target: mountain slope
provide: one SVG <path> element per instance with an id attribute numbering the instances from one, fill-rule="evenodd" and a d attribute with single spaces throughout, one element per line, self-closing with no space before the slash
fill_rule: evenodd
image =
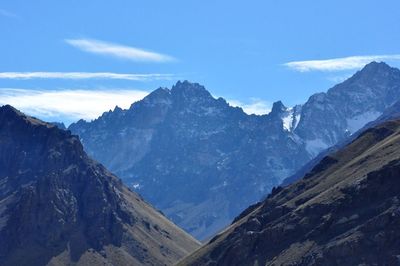
<path id="1" fill-rule="evenodd" d="M 280 101 L 274 103 L 271 113 L 261 116 L 247 115 L 239 108 L 230 107 L 223 98 L 215 99 L 202 85 L 179 81 L 172 89 L 158 89 L 139 102 L 133 104 L 128 110 L 117 109 L 106 113 L 92 122 L 79 121 L 68 128 L 80 137 L 82 142 L 89 154 L 104 164 L 112 171 L 122 178 L 124 182 L 137 191 L 147 200 L 161 210 L 177 224 L 199 239 L 206 239 L 228 224 L 237 215 L 249 205 L 259 200 L 276 186 L 323 150 L 345 139 L 368 122 L 372 121 L 400 98 L 400 71 L 385 64 L 373 62 L 346 81 L 332 88 L 326 93 L 315 94 L 303 105 L 288 108 Z"/>
<path id="2" fill-rule="evenodd" d="M 0 265 L 156 265 L 171 264 L 197 247 L 198 243 L 146 203 L 136 194 L 123 185 L 120 180 L 86 155 L 77 137 L 52 125 L 24 115 L 10 106 L 2 106 L 0 112 Z"/>
<path id="3" fill-rule="evenodd" d="M 203 247 L 181 262 L 181 265 L 397 265 L 400 261 L 400 233 L 398 229 L 400 225 L 400 120 L 387 122 L 369 129 L 343 149 L 326 157 L 303 179 L 288 187 L 275 189 L 269 197 L 263 202 L 251 207 L 236 219 L 231 226 Z"/>

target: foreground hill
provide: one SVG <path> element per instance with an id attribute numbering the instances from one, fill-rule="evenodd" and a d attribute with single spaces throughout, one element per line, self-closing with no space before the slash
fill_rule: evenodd
<path id="1" fill-rule="evenodd" d="M 181 265 L 399 265 L 400 258 L 400 120 L 383 123 L 365 131 L 359 137 L 342 149 L 325 157 L 301 180 L 285 188 L 274 189 L 272 193 L 265 201 L 251 207 L 239 216 L 231 226 L 199 250 L 181 262 Z"/>
<path id="2" fill-rule="evenodd" d="M 86 155 L 78 138 L 67 131 L 61 130 L 55 126 L 24 115 L 10 106 L 2 106 L 0 110 L 0 265 L 170 265 L 199 246 L 197 241 L 178 228 L 121 183 L 119 179 L 106 170 L 103 166 L 92 160 Z"/>
<path id="3" fill-rule="evenodd" d="M 231 107 L 223 98 L 215 99 L 202 85 L 186 82 L 179 82 L 170 89 L 158 89 L 139 102 L 135 103 L 127 110 L 117 108 L 113 111 L 107 112 L 93 122 L 79 121 L 68 128 L 80 136 L 82 143 L 89 154 L 104 164 L 132 188 L 136 190 L 147 200 L 161 210 L 177 224 L 199 239 L 207 239 L 225 226 L 244 209 L 267 194 L 285 178 L 293 174 L 321 151 L 345 139 L 369 122 L 375 119 L 400 98 L 400 71 L 385 64 L 373 62 L 349 79 L 324 93 L 315 94 L 304 104 L 287 109 L 282 102 L 276 102 L 268 115 L 259 116 L 246 114 L 239 108 Z"/>

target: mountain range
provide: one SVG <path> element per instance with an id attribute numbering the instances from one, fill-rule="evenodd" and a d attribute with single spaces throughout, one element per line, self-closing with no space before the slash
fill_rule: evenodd
<path id="1" fill-rule="evenodd" d="M 399 196 L 400 151 L 400 71 L 385 64 L 373 62 L 342 83 L 323 93 L 312 95 L 306 103 L 289 108 L 277 101 L 268 115 L 248 115 L 240 108 L 232 107 L 222 98 L 215 99 L 201 84 L 179 81 L 172 89 L 160 88 L 126 110 L 116 107 L 92 122 L 80 121 L 71 125 L 67 131 L 61 123 L 47 123 L 24 114 L 9 105 L 0 108 L 0 265 L 174 265 L 324 265 L 396 265 L 400 263 L 400 203 Z M 213 237 L 204 246 L 172 222 L 177 223 L 201 241 Z M 112 172 L 90 157 L 102 161 Z M 162 210 L 157 211 L 146 200 Z"/>
<path id="2" fill-rule="evenodd" d="M 85 153 L 78 137 L 53 125 L 25 115 L 10 106 L 2 106 L 0 110 L 0 265 L 22 265 L 171 265 L 198 247 L 200 243 L 180 229 L 147 203 L 137 194 L 129 189 L 115 176 Z"/>
<path id="3" fill-rule="evenodd" d="M 400 120 L 391 120 L 368 129 L 360 134 L 357 138 L 341 149 L 324 157 L 304 178 L 284 188 L 278 186 L 264 201 L 250 207 L 235 219 L 232 225 L 215 237 L 206 245 L 183 260 L 177 265 L 330 265 L 399 265 L 400 261 L 400 177 Z"/>
<path id="4" fill-rule="evenodd" d="M 162 211 L 166 216 L 200 240 L 207 239 L 223 228 L 246 207 L 258 201 L 289 176 L 293 174 L 322 151 L 348 138 L 369 122 L 374 120 L 400 99 L 400 71 L 385 64 L 373 62 L 342 83 L 335 86 L 326 92 L 312 95 L 306 103 L 289 108 L 279 101 L 273 104 L 271 112 L 266 115 L 248 115 L 240 108 L 231 106 L 222 98 L 215 99 L 202 85 L 188 82 L 178 82 L 172 89 L 162 88 L 156 90 L 140 101 L 132 104 L 126 111 L 118 107 L 89 122 L 81 120 L 67 128 L 78 135 L 88 154 L 117 174 L 129 186 Z"/>

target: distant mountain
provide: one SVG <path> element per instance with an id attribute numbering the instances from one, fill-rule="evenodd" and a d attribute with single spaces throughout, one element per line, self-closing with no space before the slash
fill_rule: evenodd
<path id="1" fill-rule="evenodd" d="M 232 108 L 223 98 L 215 99 L 202 85 L 179 81 L 172 89 L 158 89 L 139 102 L 133 104 L 129 110 L 116 109 L 106 113 L 92 122 L 79 121 L 68 128 L 73 132 L 79 135 L 84 146 L 90 155 L 103 163 L 143 196 L 147 200 L 165 213 L 169 218 L 199 239 L 205 239 L 229 224 L 233 217 L 276 185 L 286 176 L 306 162 L 308 154 L 300 148 L 302 144 L 297 142 L 283 127 L 281 116 L 285 113 L 287 108 L 281 103 L 275 103 L 270 115 L 266 116 L 247 115 L 239 108 Z"/>
<path id="2" fill-rule="evenodd" d="M 84 151 L 79 139 L 68 131 L 60 130 L 55 126 L 25 115 L 10 106 L 2 106 L 0 110 L 0 265 L 163 265 L 170 265 L 199 246 L 198 242 L 170 222 L 161 214 L 145 202 L 136 194 L 123 185 L 121 181 L 109 172 L 101 165 L 89 158 Z"/>
<path id="3" fill-rule="evenodd" d="M 321 151 L 318 155 L 303 166 L 292 175 L 284 179 L 281 186 L 285 186 L 290 184 L 302 178 L 316 166 L 319 162 L 322 159 L 329 154 L 335 152 L 339 150 L 350 143 L 355 139 L 362 133 L 367 129 L 388 121 L 400 119 L 400 101 L 397 101 L 389 107 L 376 119 L 368 123 L 360 129 L 348 137 L 343 139 L 333 146 L 328 148 L 325 150 Z"/>
<path id="4" fill-rule="evenodd" d="M 223 98 L 215 99 L 202 85 L 186 82 L 179 82 L 171 89 L 161 88 L 153 92 L 141 101 L 135 103 L 127 110 L 117 109 L 107 112 L 93 122 L 79 121 L 68 128 L 79 136 L 87 152 L 120 176 L 124 182 L 136 190 L 147 200 L 165 213 L 169 218 L 199 239 L 206 239 L 225 226 L 246 207 L 266 195 L 285 178 L 291 175 L 323 150 L 345 139 L 369 122 L 375 119 L 400 98 L 400 71 L 385 64 L 373 62 L 349 79 L 324 93 L 315 94 L 304 104 L 289 108 L 279 101 L 273 104 L 272 110 L 267 116 L 246 115 L 240 108 L 231 107 Z"/>
<path id="5" fill-rule="evenodd" d="M 400 261 L 400 177 L 400 120 L 385 123 L 367 130 L 347 146 L 323 158 L 305 178 L 285 188 L 276 188 L 265 201 L 251 207 L 237 217 L 232 225 L 201 248 L 182 261 L 179 265 L 342 265 L 399 265 Z"/>
<path id="6" fill-rule="evenodd" d="M 306 148 L 311 154 L 316 155 L 322 150 L 334 145 L 363 127 L 367 123 L 376 119 L 390 106 L 400 99 L 399 95 L 400 89 L 400 70 L 395 68 L 390 68 L 387 64 L 374 62 L 369 64 L 350 78 L 342 83 L 335 86 L 326 93 L 319 93 L 311 96 L 307 102 L 303 105 L 301 117 L 299 124 L 294 132 L 305 142 Z"/>

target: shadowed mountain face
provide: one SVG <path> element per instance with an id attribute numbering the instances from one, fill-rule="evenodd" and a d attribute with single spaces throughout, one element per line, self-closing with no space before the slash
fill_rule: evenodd
<path id="1" fill-rule="evenodd" d="M 158 89 L 139 102 L 133 104 L 128 110 L 117 109 L 106 113 L 92 122 L 79 121 L 68 128 L 79 136 L 87 152 L 120 176 L 125 183 L 136 190 L 147 200 L 161 210 L 176 223 L 199 239 L 205 239 L 211 236 L 226 225 L 244 209 L 266 195 L 286 177 L 291 175 L 323 150 L 346 138 L 369 122 L 375 119 L 400 98 L 400 71 L 382 63 L 371 63 L 348 80 L 332 88 L 326 93 L 315 94 L 303 105 L 287 108 L 280 102 L 274 103 L 271 113 L 263 116 L 247 115 L 239 108 L 230 107 L 223 98 L 215 99 L 200 85 L 187 82 L 179 82 L 171 89 Z"/>
<path id="2" fill-rule="evenodd" d="M 369 129 L 344 148 L 325 157 L 301 180 L 285 188 L 275 189 L 265 201 L 251 207 L 239 216 L 231 226 L 200 249 L 184 260 L 180 265 L 398 265 L 400 261 L 400 134 L 400 120 L 387 122 Z"/>
<path id="3" fill-rule="evenodd" d="M 102 166 L 89 158 L 85 153 L 78 138 L 67 131 L 61 130 L 55 126 L 24 115 L 10 106 L 2 106 L 0 112 L 0 265 L 70 265 L 70 263 L 80 265 L 98 265 L 102 264 L 123 265 L 156 265 L 171 264 L 195 249 L 199 245 L 196 241 L 173 224 L 146 203 L 135 193 L 130 191 L 114 176 Z"/>

